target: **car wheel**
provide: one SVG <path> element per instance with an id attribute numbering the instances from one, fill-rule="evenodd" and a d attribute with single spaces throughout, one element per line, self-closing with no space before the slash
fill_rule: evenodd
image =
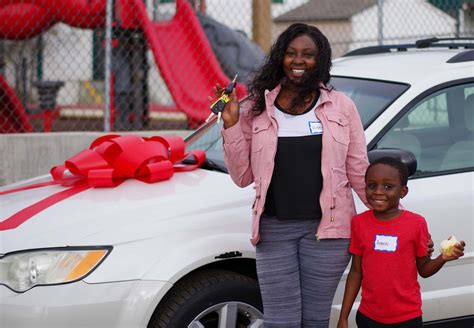
<path id="1" fill-rule="evenodd" d="M 205 270 L 185 278 L 177 283 L 164 298 L 155 311 L 148 326 L 150 328 L 212 328 L 225 327 L 252 328 L 263 327 L 262 305 L 258 283 L 253 279 L 243 275 L 227 271 L 211 270 Z"/>

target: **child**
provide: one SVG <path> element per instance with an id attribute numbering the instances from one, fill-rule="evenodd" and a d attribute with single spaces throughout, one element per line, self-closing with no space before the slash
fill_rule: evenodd
<path id="1" fill-rule="evenodd" d="M 362 297 L 360 306 L 356 316 L 356 322 L 359 328 L 399 327 L 407 328 L 422 327 L 421 295 L 416 272 L 425 278 L 435 274 L 446 262 L 463 256 L 465 242 L 461 241 L 457 244 L 451 256 L 441 254 L 433 260 L 427 254 L 427 244 L 430 237 L 425 219 L 419 215 L 399 208 L 399 202 L 408 192 L 407 182 L 408 178 L 408 170 L 400 160 L 384 156 L 371 164 L 366 171 L 366 197 L 373 209 L 355 216 L 352 220 L 351 240 L 349 250 L 352 254 L 352 262 L 346 285 L 342 307 L 338 324 L 338 328 L 348 327 L 348 317 L 357 294 L 362 286 Z"/>

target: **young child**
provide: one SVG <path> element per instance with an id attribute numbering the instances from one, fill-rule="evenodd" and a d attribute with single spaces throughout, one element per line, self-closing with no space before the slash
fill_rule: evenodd
<path id="1" fill-rule="evenodd" d="M 446 262 L 463 256 L 465 242 L 461 241 L 456 245 L 451 256 L 441 254 L 433 260 L 427 254 L 427 244 L 430 237 L 425 219 L 419 215 L 399 208 L 400 199 L 406 196 L 408 192 L 407 182 L 408 178 L 408 168 L 399 160 L 384 156 L 371 164 L 366 171 L 366 197 L 373 209 L 355 216 L 352 220 L 351 240 L 349 250 L 352 255 L 352 265 L 347 279 L 342 307 L 337 328 L 348 328 L 348 317 L 359 290 L 362 286 L 362 298 L 356 317 L 356 322 L 359 328 L 403 327 L 403 328 L 422 327 L 421 294 L 416 272 L 425 278 L 435 274 Z"/>

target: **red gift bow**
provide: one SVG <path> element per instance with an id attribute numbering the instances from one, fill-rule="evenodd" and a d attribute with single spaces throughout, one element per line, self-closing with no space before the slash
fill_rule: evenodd
<path id="1" fill-rule="evenodd" d="M 67 198 L 92 187 L 115 187 L 128 179 L 133 178 L 149 183 L 170 179 L 175 172 L 191 171 L 199 167 L 205 161 L 205 152 L 201 150 L 185 153 L 185 141 L 179 136 L 156 136 L 148 138 L 131 135 L 124 136 L 114 135 L 107 135 L 98 138 L 93 141 L 89 148 L 78 153 L 66 161 L 64 165 L 55 166 L 50 170 L 53 180 L 21 187 L 0 192 L 0 196 L 19 191 L 55 184 L 71 187 L 65 190 L 60 191 L 36 203 L 23 209 L 0 223 L 0 231 L 14 229 L 41 211 Z M 180 165 L 182 160 L 193 156 L 197 163 L 193 165 Z"/>

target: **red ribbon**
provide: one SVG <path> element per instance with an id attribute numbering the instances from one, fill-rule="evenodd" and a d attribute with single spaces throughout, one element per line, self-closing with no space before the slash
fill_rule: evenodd
<path id="1" fill-rule="evenodd" d="M 70 188 L 58 192 L 16 213 L 0 223 L 0 231 L 14 229 L 41 211 L 67 198 L 92 187 L 115 187 L 128 179 L 136 179 L 149 183 L 170 179 L 175 172 L 191 171 L 199 167 L 205 161 L 205 152 L 201 150 L 185 153 L 185 141 L 179 136 L 167 136 L 163 137 L 157 136 L 148 138 L 131 135 L 124 136 L 114 135 L 107 135 L 98 138 L 92 142 L 89 148 L 78 153 L 66 161 L 64 165 L 55 166 L 50 170 L 54 180 L 21 187 L 0 192 L 0 196 L 7 194 L 54 184 L 58 184 Z M 193 156 L 197 164 L 189 165 L 181 165 L 182 160 Z"/>

